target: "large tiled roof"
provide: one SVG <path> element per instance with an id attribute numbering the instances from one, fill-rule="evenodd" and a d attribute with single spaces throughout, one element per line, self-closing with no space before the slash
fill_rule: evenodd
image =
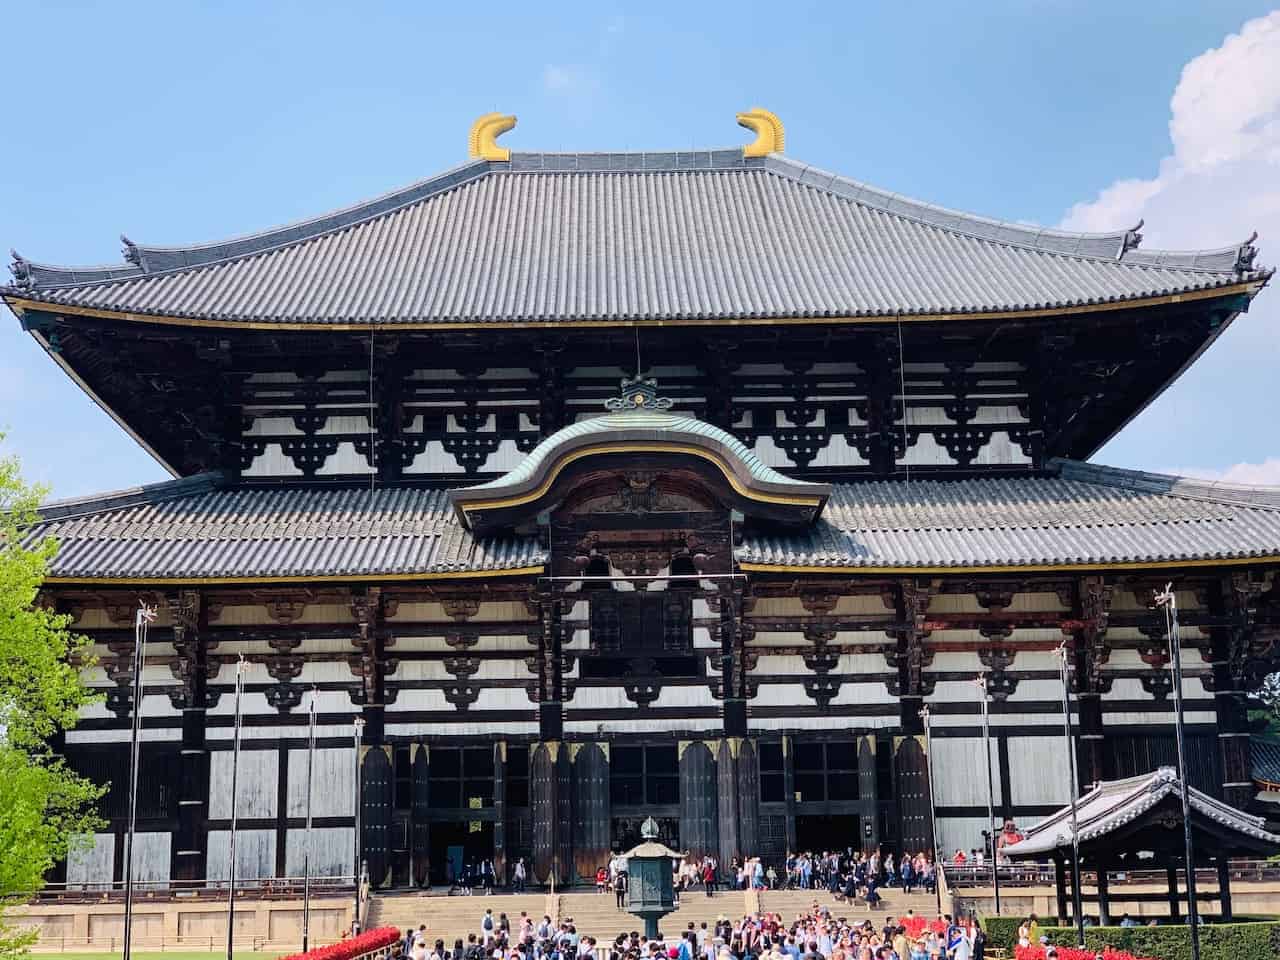
<path id="1" fill-rule="evenodd" d="M 981 567 L 1139 563 L 1280 556 L 1280 488 L 1220 484 L 1054 460 L 1055 475 L 958 480 L 896 479 L 837 484 L 818 522 L 803 532 L 749 536 L 737 555 L 741 562 L 780 567 L 885 568 Z"/>
<path id="2" fill-rule="evenodd" d="M 1164 767 L 1150 773 L 1122 780 L 1100 782 L 1077 802 L 1075 814 L 1079 829 L 1079 840 L 1082 844 L 1097 840 L 1141 818 L 1163 801 L 1179 795 L 1181 787 L 1174 768 Z M 1265 830 L 1263 818 L 1250 815 L 1192 788 L 1189 793 L 1193 824 L 1197 817 L 1205 819 L 1256 844 L 1280 847 L 1280 837 Z M 1040 857 L 1055 850 L 1069 848 L 1072 844 L 1072 809 L 1068 806 L 1030 828 L 1022 841 L 1004 848 L 1005 854 L 1015 859 Z"/>
<path id="3" fill-rule="evenodd" d="M 43 510 L 45 521 L 31 530 L 29 541 L 47 534 L 56 534 L 60 545 L 48 574 L 54 578 L 119 579 L 260 579 L 306 577 L 372 577 L 508 571 L 542 566 L 546 556 L 535 539 L 499 536 L 477 541 L 459 525 L 445 491 L 403 488 L 219 488 L 215 477 L 202 476 L 96 498 L 53 504 Z"/>
<path id="4" fill-rule="evenodd" d="M 745 159 L 740 150 L 676 153 L 612 154 L 513 154 L 509 161 L 476 161 L 376 200 L 303 223 L 218 244 L 174 249 L 126 243 L 127 263 L 99 268 L 53 268 L 18 258 L 9 298 L 108 312 L 233 322 L 377 324 L 885 317 L 1019 311 L 1107 304 L 1225 287 L 1270 276 L 1252 267 L 1255 250 L 1248 242 L 1212 251 L 1166 252 L 1139 249 L 1136 229 L 1106 234 L 1066 233 L 977 217 L 910 200 L 775 155 Z"/>
<path id="5" fill-rule="evenodd" d="M 864 569 L 953 568 L 959 570 L 1038 565 L 1080 566 L 1280 556 L 1280 489 L 1213 484 L 1058 461 L 1056 476 L 976 480 L 888 480 L 836 485 L 821 517 L 808 531 L 784 535 L 748 528 L 736 555 L 740 562 L 767 566 Z M 103 497 L 50 504 L 30 537 L 55 534 L 61 543 L 49 575 L 65 579 L 138 579 L 410 576 L 526 569 L 544 564 L 546 555 L 536 538 L 503 534 L 475 538 L 457 519 L 447 491 L 406 488 L 297 487 L 221 488 L 215 478 L 204 475 Z"/>

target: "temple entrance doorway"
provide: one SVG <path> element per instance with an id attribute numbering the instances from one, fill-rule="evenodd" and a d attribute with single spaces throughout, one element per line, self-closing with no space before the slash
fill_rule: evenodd
<path id="1" fill-rule="evenodd" d="M 492 860 L 494 854 L 493 823 L 485 821 L 464 821 L 460 822 L 433 822 L 430 827 L 430 882 L 434 885 L 452 885 L 466 873 L 478 874 L 478 866 L 482 860 Z"/>
<path id="2" fill-rule="evenodd" d="M 859 817 L 852 814 L 834 814 L 830 815 L 799 815 L 795 817 L 797 850 L 819 854 L 825 851 L 842 851 L 851 846 L 856 850 L 860 850 L 862 846 Z"/>

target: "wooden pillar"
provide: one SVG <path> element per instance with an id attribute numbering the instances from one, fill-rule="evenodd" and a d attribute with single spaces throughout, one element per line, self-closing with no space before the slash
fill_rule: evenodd
<path id="1" fill-rule="evenodd" d="M 726 738 L 720 741 L 717 762 L 717 778 L 719 861 L 722 870 L 727 869 L 732 859 L 743 854 L 738 844 L 739 797 L 736 772 L 738 749 L 741 741 L 735 738 Z"/>
<path id="2" fill-rule="evenodd" d="M 790 736 L 783 736 L 782 741 L 784 797 L 785 805 L 785 844 L 788 852 L 794 852 L 797 846 L 796 833 L 796 817 L 794 771 L 794 738 Z"/>
<path id="3" fill-rule="evenodd" d="M 1054 856 L 1057 917 L 1059 925 L 1065 925 L 1067 921 L 1067 898 L 1065 880 L 1065 865 L 1061 856 Z"/>
<path id="4" fill-rule="evenodd" d="M 743 739 L 740 745 L 736 773 L 736 788 L 739 794 L 738 813 L 738 845 L 745 855 L 754 856 L 759 853 L 759 791 L 759 768 L 756 742 L 751 739 Z"/>
<path id="5" fill-rule="evenodd" d="M 541 598 L 539 605 L 541 623 L 537 657 L 539 669 L 538 712 L 540 740 L 550 743 L 561 741 L 563 733 L 562 633 L 563 629 L 561 604 L 553 594 Z"/>
<path id="6" fill-rule="evenodd" d="M 391 746 L 362 746 L 361 773 L 361 848 L 364 862 L 368 864 L 370 884 L 376 888 L 389 885 L 391 876 L 391 859 L 390 840 L 394 782 Z"/>
<path id="7" fill-rule="evenodd" d="M 1217 865 L 1221 911 L 1221 921 L 1230 922 L 1233 918 L 1233 912 L 1230 885 L 1230 874 L 1228 858 L 1224 856 L 1217 859 Z"/>
<path id="8" fill-rule="evenodd" d="M 746 736 L 748 730 L 747 715 L 747 671 L 743 646 L 742 615 L 742 588 L 735 583 L 719 598 L 720 618 L 721 667 L 721 683 L 723 710 L 723 732 L 727 738 L 741 738 Z"/>
<path id="9" fill-rule="evenodd" d="M 1250 580 L 1247 574 L 1239 573 L 1221 578 L 1210 598 L 1210 611 L 1216 616 L 1226 616 L 1229 625 L 1211 629 L 1212 681 L 1223 786 L 1222 797 L 1227 804 L 1246 810 L 1254 798 L 1255 787 L 1252 781 L 1247 697 L 1246 668 L 1255 629 L 1254 609 L 1261 584 Z"/>
<path id="10" fill-rule="evenodd" d="M 557 758 L 562 745 L 553 741 L 536 744 L 530 751 L 530 803 L 532 850 L 530 869 L 532 879 L 540 883 L 548 882 L 554 866 L 557 828 L 556 824 L 558 779 L 556 775 Z"/>
<path id="11" fill-rule="evenodd" d="M 879 850 L 880 836 L 878 809 L 876 739 L 874 733 L 859 738 L 858 753 L 858 774 L 860 817 L 858 845 L 865 851 Z"/>
<path id="12" fill-rule="evenodd" d="M 210 778 L 210 757 L 206 740 L 206 711 L 211 704 L 207 687 L 210 671 L 207 641 L 200 637 L 201 627 L 207 626 L 208 618 L 201 594 L 194 591 L 180 591 L 167 599 L 174 631 L 173 645 L 178 656 L 173 669 L 181 683 L 182 735 L 179 758 L 180 765 L 177 828 L 171 848 L 171 877 L 175 880 L 192 881 L 205 879 L 207 872 L 208 809 Z"/>
<path id="13" fill-rule="evenodd" d="M 496 886 L 504 886 L 506 881 L 506 849 L 505 836 L 506 812 L 506 741 L 499 741 L 494 744 L 494 785 L 493 806 L 495 818 L 493 828 L 493 842 L 494 846 L 493 861 Z"/>
<path id="14" fill-rule="evenodd" d="M 1180 916 L 1180 902 L 1177 880 L 1176 858 L 1166 867 L 1168 891 L 1168 901 L 1171 920 L 1178 920 Z"/>
<path id="15" fill-rule="evenodd" d="M 607 743 L 588 742 L 570 744 L 573 772 L 573 837 L 572 863 L 578 880 L 587 880 L 594 877 L 596 868 L 607 862 L 610 856 L 611 820 L 610 793 L 610 770 Z"/>
<path id="16" fill-rule="evenodd" d="M 1111 925 L 1109 902 L 1109 883 L 1105 864 L 1099 864 L 1097 868 L 1097 885 L 1099 916 L 1099 923 L 1102 927 Z"/>
<path id="17" fill-rule="evenodd" d="M 411 807 L 412 829 L 412 874 L 414 884 L 425 889 L 430 883 L 429 766 L 429 747 L 425 744 L 413 743 L 410 748 L 412 761 L 412 784 Z"/>
<path id="18" fill-rule="evenodd" d="M 717 803 L 718 791 L 716 763 L 709 744 L 702 741 L 683 742 L 678 745 L 680 782 L 680 836 L 682 849 L 698 860 L 708 854 L 719 857 L 718 815 Z"/>

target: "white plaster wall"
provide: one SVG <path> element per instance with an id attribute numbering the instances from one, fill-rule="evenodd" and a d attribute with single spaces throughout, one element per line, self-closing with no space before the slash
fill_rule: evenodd
<path id="1" fill-rule="evenodd" d="M 982 849 L 984 844 L 982 830 L 991 829 L 984 818 L 939 817 L 937 821 L 938 850 L 949 860 L 953 857 L 957 848 L 963 849 L 967 858 L 973 849 Z"/>
<path id="2" fill-rule="evenodd" d="M 240 750 L 236 792 L 237 798 L 237 817 L 247 819 L 271 818 L 276 816 L 278 785 L 278 753 L 274 750 L 242 750 Z M 231 815 L 231 792 L 233 751 L 221 750 L 210 753 L 210 796 L 209 819 L 229 819 Z"/>
<path id="3" fill-rule="evenodd" d="M 251 880 L 275 876 L 276 836 L 275 830 L 238 830 L 236 837 L 236 879 Z M 230 831 L 220 830 L 208 833 L 207 877 L 211 880 L 225 882 L 229 876 L 230 850 Z"/>
<path id="4" fill-rule="evenodd" d="M 154 832 L 135 834 L 136 843 L 131 870 L 135 881 L 166 883 L 170 878 L 172 834 Z"/>
<path id="5" fill-rule="evenodd" d="M 354 857 L 354 829 L 349 827 L 332 828 L 313 828 L 311 838 L 310 872 L 312 877 L 330 877 L 351 876 Z M 303 877 L 306 852 L 306 831 L 302 828 L 290 828 L 286 834 L 286 874 L 291 877 Z"/>
<path id="6" fill-rule="evenodd" d="M 354 811 L 354 747 L 344 748 L 317 748 L 314 753 L 312 776 L 312 817 L 352 816 Z M 307 751 L 303 749 L 288 750 L 287 816 L 292 817 L 306 817 L 306 803 Z"/>
<path id="7" fill-rule="evenodd" d="M 986 806 L 988 797 L 987 764 L 983 757 L 983 738 L 934 737 L 931 742 L 935 797 L 935 804 L 939 806 Z M 991 766 L 995 802 L 997 806 L 1003 801 L 1000 785 L 998 743 L 993 739 L 990 744 L 989 762 Z"/>
<path id="8" fill-rule="evenodd" d="M 68 885 L 102 885 L 104 889 L 108 889 L 113 877 L 115 844 L 114 834 L 106 833 L 92 835 L 92 845 L 82 849 L 73 849 L 68 855 L 66 875 Z"/>
<path id="9" fill-rule="evenodd" d="M 1066 804 L 1069 799 L 1068 785 L 1071 781 L 1070 760 L 1064 737 L 1010 737 L 1008 742 L 1011 800 L 1016 805 Z"/>

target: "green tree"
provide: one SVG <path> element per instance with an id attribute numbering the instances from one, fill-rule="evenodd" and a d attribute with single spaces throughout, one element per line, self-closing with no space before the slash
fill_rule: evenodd
<path id="1" fill-rule="evenodd" d="M 23 482 L 16 457 L 0 457 L 0 959 L 22 954 L 34 937 L 8 920 L 9 910 L 42 888 L 45 873 L 73 847 L 75 837 L 92 832 L 100 823 L 93 806 L 104 790 L 72 772 L 49 746 L 54 735 L 75 725 L 80 708 L 93 700 L 79 670 L 90 662 L 88 639 L 69 632 L 70 618 L 38 604 L 38 592 L 57 546 L 53 539 L 34 536 L 38 503 L 44 491 Z"/>

